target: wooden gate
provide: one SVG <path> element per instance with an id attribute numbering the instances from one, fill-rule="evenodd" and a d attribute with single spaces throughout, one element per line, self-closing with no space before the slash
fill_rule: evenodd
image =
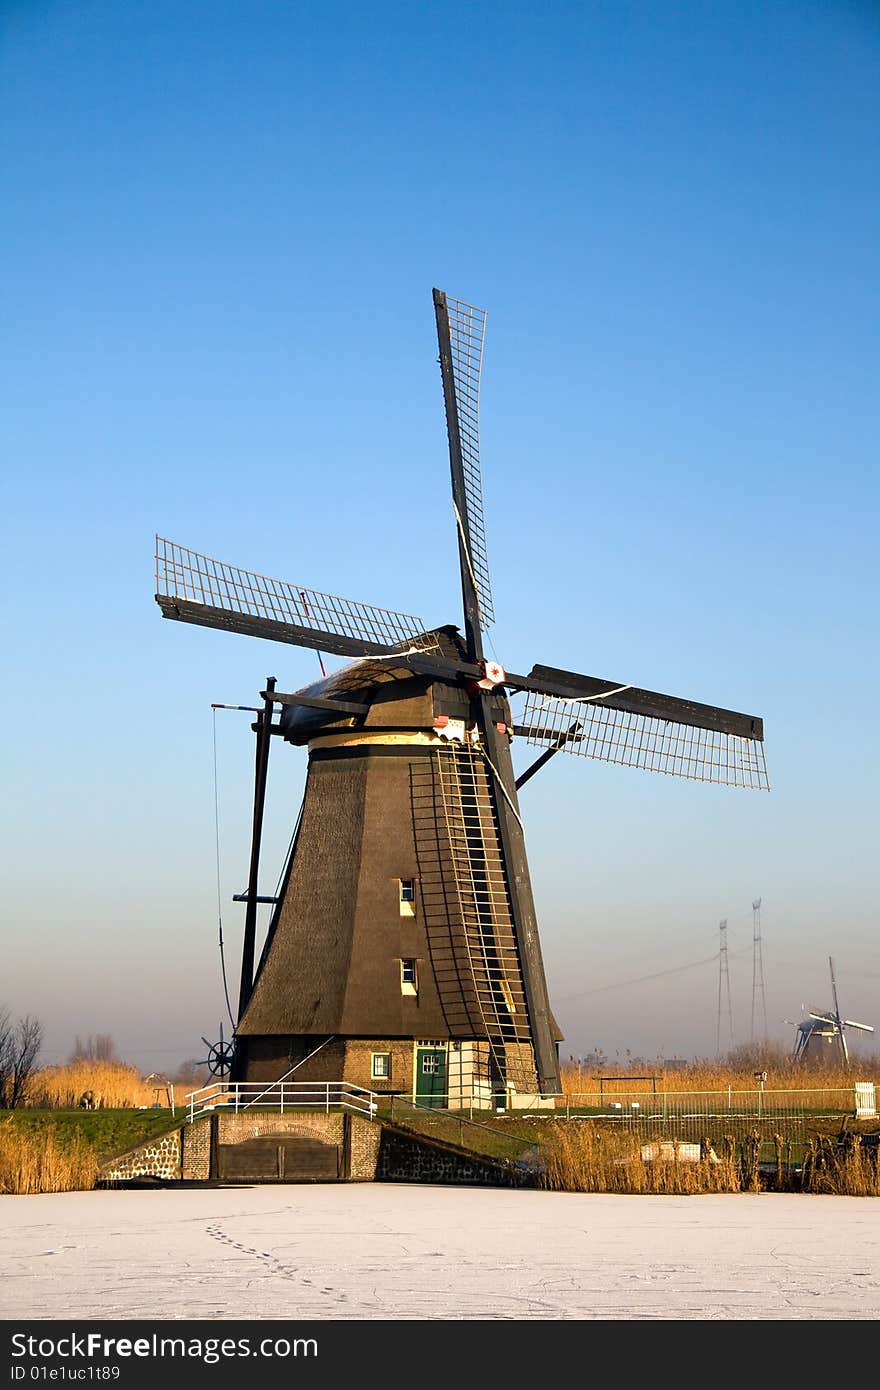
<path id="1" fill-rule="evenodd" d="M 218 1144 L 218 1178 L 225 1181 L 258 1182 L 319 1182 L 338 1181 L 342 1176 L 342 1147 L 311 1138 L 291 1137 L 287 1135 L 267 1135 L 236 1144 Z"/>

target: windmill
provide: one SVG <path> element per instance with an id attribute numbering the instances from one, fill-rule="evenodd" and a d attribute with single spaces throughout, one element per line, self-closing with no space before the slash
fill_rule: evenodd
<path id="1" fill-rule="evenodd" d="M 281 693 L 269 677 L 257 715 L 254 817 L 244 934 L 233 1077 L 272 1081 L 295 1069 L 302 1080 L 340 1078 L 381 1091 L 410 1092 L 427 1104 L 490 1103 L 499 1095 L 559 1092 L 558 1030 L 550 1010 L 518 798 L 520 788 L 559 751 L 704 781 L 768 789 L 761 719 L 542 664 L 516 675 L 485 655 L 484 636 L 494 617 L 482 496 L 478 412 L 486 312 L 433 291 L 463 604 L 463 632 L 450 625 L 429 629 L 420 619 L 245 571 L 156 537 L 156 598 L 164 617 L 318 650 L 348 663 L 297 692 Z M 304 800 L 276 896 L 259 893 L 260 847 L 270 745 L 275 737 L 310 750 Z M 542 751 L 517 779 L 510 754 L 513 738 Z M 258 904 L 270 903 L 273 911 L 255 972 Z M 514 717 L 510 700 L 523 694 L 526 706 Z"/>
<path id="2" fill-rule="evenodd" d="M 199 1061 L 197 1065 L 207 1067 L 211 1078 L 224 1078 L 229 1075 L 232 1069 L 234 1054 L 234 1045 L 232 1041 L 224 1038 L 224 1029 L 222 1019 L 219 1030 L 219 1042 L 212 1043 L 202 1035 L 201 1041 L 206 1045 L 208 1052 L 206 1058 Z"/>
<path id="3" fill-rule="evenodd" d="M 794 1055 L 795 1060 L 806 1063 L 813 1061 L 827 1061 L 834 1057 L 845 1065 L 849 1066 L 849 1054 L 846 1036 L 846 1028 L 872 1033 L 873 1026 L 845 1019 L 841 1016 L 838 998 L 833 959 L 829 956 L 829 963 L 833 1004 L 833 1012 L 808 1011 L 808 1018 L 798 1024 Z"/>

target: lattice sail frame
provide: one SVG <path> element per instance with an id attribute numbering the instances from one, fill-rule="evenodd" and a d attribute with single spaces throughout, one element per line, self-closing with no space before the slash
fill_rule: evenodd
<path id="1" fill-rule="evenodd" d="M 568 753 L 698 781 L 770 791 L 763 741 L 613 708 L 599 700 L 569 699 L 528 693 L 522 721 L 527 743 L 545 748 L 555 746 Z"/>
<path id="2" fill-rule="evenodd" d="M 489 569 L 483 501 L 479 438 L 479 395 L 487 311 L 458 300 L 447 297 L 451 350 L 465 488 L 468 532 L 470 537 L 469 556 L 483 627 L 491 626 L 495 619 L 494 606 Z"/>
<path id="3" fill-rule="evenodd" d="M 413 648 L 420 651 L 437 650 L 437 637 L 425 632 L 425 623 L 417 617 L 334 596 L 244 570 L 209 557 L 156 535 L 156 595 L 174 598 L 235 614 L 241 614 L 380 645 L 398 651 Z"/>

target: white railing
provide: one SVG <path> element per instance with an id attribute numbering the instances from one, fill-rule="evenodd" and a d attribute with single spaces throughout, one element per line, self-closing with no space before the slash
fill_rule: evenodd
<path id="1" fill-rule="evenodd" d="M 872 1109 L 876 1114 L 876 1095 L 873 1083 L 855 1083 L 847 1087 L 827 1088 L 771 1088 L 737 1089 L 732 1086 L 712 1091 L 683 1091 L 626 1087 L 624 1077 L 613 1079 L 613 1090 L 606 1086 L 598 1091 L 570 1093 L 554 1097 L 550 1113 L 556 1118 L 586 1118 L 626 1120 L 631 1122 L 687 1118 L 692 1119 L 751 1118 L 769 1120 L 773 1118 L 836 1118 L 843 1115 L 870 1116 Z M 505 1109 L 511 1115 L 540 1111 L 545 1114 L 549 1099 L 514 1095 Z M 477 1110 L 477 1103 L 469 1106 L 466 1099 L 462 1108 Z"/>
<path id="2" fill-rule="evenodd" d="M 658 1120 L 742 1118 L 770 1119 L 835 1117 L 845 1114 L 869 1115 L 876 1106 L 873 1087 L 859 1083 L 858 1087 L 748 1090 L 688 1091 L 603 1090 L 552 1096 L 525 1095 L 458 1095 L 447 1099 L 442 1110 L 476 1119 L 502 1112 L 513 1118 L 533 1114 L 560 1119 L 614 1119 L 632 1122 Z M 238 1082 L 216 1081 L 186 1095 L 188 1121 L 219 1108 L 238 1112 L 252 1108 L 284 1110 L 346 1110 L 374 1119 L 378 1103 L 390 1104 L 391 1098 L 344 1081 L 280 1081 L 268 1082 Z"/>
<path id="3" fill-rule="evenodd" d="M 187 1121 L 192 1122 L 201 1115 L 219 1109 L 230 1110 L 236 1113 L 252 1108 L 280 1110 L 279 1112 L 308 1109 L 330 1112 L 337 1109 L 347 1110 L 373 1120 L 377 1107 L 375 1093 L 345 1081 L 315 1082 L 238 1082 L 216 1081 L 186 1095 Z"/>
<path id="4" fill-rule="evenodd" d="M 645 1109 L 656 1109 L 665 1105 L 687 1106 L 692 1101 L 696 1108 L 718 1110 L 724 1113 L 760 1114 L 766 1110 L 795 1108 L 837 1114 L 855 1110 L 857 1098 L 855 1084 L 847 1087 L 775 1088 L 737 1088 L 729 1085 L 723 1089 L 699 1091 L 691 1090 L 658 1089 L 653 1093 L 645 1088 L 629 1088 L 615 1080 L 615 1090 L 606 1087 L 598 1092 L 573 1094 L 557 1098 L 557 1103 L 568 1104 L 572 1107 L 604 1107 L 639 1104 Z"/>
<path id="5" fill-rule="evenodd" d="M 730 1086 L 713 1091 L 677 1090 L 625 1085 L 626 1078 L 621 1076 L 597 1090 L 551 1095 L 515 1092 L 450 1093 L 443 1106 L 452 1113 L 463 1112 L 472 1118 L 494 1112 L 512 1117 L 539 1114 L 553 1118 L 581 1118 L 642 1120 L 685 1116 L 769 1118 L 788 1115 L 815 1118 L 835 1118 L 846 1114 L 872 1118 L 876 1113 L 876 1084 L 858 1082 L 842 1088 L 737 1088 Z"/>

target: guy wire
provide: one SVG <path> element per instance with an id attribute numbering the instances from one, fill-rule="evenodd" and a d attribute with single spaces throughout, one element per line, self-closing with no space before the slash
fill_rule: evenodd
<path id="1" fill-rule="evenodd" d="M 212 706 L 213 773 L 214 785 L 216 875 L 217 903 L 220 957 L 223 987 L 227 1011 L 234 1034 L 237 1026 L 230 1004 L 226 968 L 222 919 L 222 905 L 221 882 L 219 802 L 216 720 L 217 709 Z"/>

